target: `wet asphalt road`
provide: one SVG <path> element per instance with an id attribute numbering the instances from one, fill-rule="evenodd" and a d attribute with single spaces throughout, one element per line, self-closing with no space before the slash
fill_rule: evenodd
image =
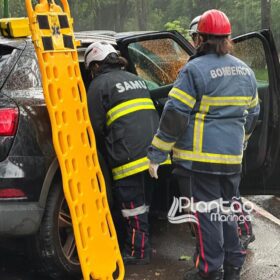
<path id="1" fill-rule="evenodd" d="M 247 196 L 246 198 L 251 201 L 255 203 L 257 205 L 261 207 L 279 219 L 280 219 L 280 196 L 264 195 L 262 196 Z"/>
<path id="2" fill-rule="evenodd" d="M 178 226 L 171 225 L 167 231 L 163 232 L 163 236 L 154 243 L 155 246 L 161 246 L 154 258 L 153 263 L 144 269 L 141 267 L 129 267 L 126 272 L 126 279 L 129 280 L 171 279 L 182 279 L 185 272 L 192 267 L 192 261 L 190 260 L 183 262 L 177 260 L 182 254 L 190 257 L 192 254 L 194 243 L 192 240 L 183 234 L 183 225 L 180 229 L 178 233 Z M 261 217 L 255 217 L 254 227 L 257 240 L 251 244 L 248 250 L 247 259 L 242 274 L 242 280 L 268 280 L 266 279 L 276 280 L 280 280 L 280 273 L 279 269 L 280 263 L 280 227 L 270 223 Z M 181 237 L 176 239 L 176 244 L 170 240 L 166 242 L 170 236 L 179 236 Z M 264 227 L 267 230 L 266 234 L 263 234 Z"/>
<path id="3" fill-rule="evenodd" d="M 171 280 L 181 279 L 186 271 L 193 266 L 191 258 L 194 247 L 194 240 L 191 236 L 187 224 L 177 225 L 170 224 L 165 220 L 157 220 L 153 221 L 152 233 L 153 259 L 151 265 L 139 266 L 130 266 L 126 268 L 126 280 L 148 280 L 152 279 L 165 280 L 173 279 Z M 253 225 L 256 237 L 256 241 L 249 246 L 247 258 L 242 274 L 242 280 L 280 280 L 280 226 L 275 224 L 259 214 L 255 212 L 253 221 Z M 26 257 L 22 253 L 20 242 L 13 242 L 13 250 L 7 249 L 7 244 L 0 246 L 0 280 L 51 280 L 50 278 L 37 275 L 32 271 Z M 257 204 L 264 207 L 280 219 L 280 210 L 279 208 L 280 202 L 279 198 L 271 196 L 265 197 L 248 197 Z M 186 260 L 182 261 L 178 259 L 184 255 Z"/>

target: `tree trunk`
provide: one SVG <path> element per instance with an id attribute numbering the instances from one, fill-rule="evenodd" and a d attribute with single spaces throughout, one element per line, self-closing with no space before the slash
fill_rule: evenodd
<path id="1" fill-rule="evenodd" d="M 139 30 L 147 30 L 147 26 L 148 12 L 148 1 L 146 0 L 137 0 L 137 6 L 138 24 Z"/>
<path id="2" fill-rule="evenodd" d="M 9 10 L 9 0 L 4 0 L 4 16 L 3 14 L 4 18 L 6 18 L 10 17 Z"/>
<path id="3" fill-rule="evenodd" d="M 261 0 L 261 27 L 262 29 L 266 28 L 270 28 L 271 22 L 271 0 Z"/>
<path id="4" fill-rule="evenodd" d="M 128 9 L 128 1 L 126 0 L 119 0 L 117 3 L 117 10 L 116 8 L 117 16 L 117 22 L 116 31 L 123 31 L 124 29 L 125 20 L 127 19 L 127 14 L 129 14 Z"/>

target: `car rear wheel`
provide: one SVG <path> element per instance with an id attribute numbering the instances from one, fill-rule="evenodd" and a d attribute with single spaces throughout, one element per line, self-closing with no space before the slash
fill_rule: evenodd
<path id="1" fill-rule="evenodd" d="M 50 191 L 43 219 L 39 231 L 35 237 L 35 241 L 33 244 L 33 249 L 35 249 L 35 254 L 39 256 L 37 266 L 40 272 L 46 274 L 55 279 L 79 279 L 81 275 L 80 265 L 77 252 L 69 209 L 66 202 L 61 184 L 56 183 Z"/>
<path id="2" fill-rule="evenodd" d="M 32 261 L 37 260 L 36 265 L 38 271 L 55 279 L 81 279 L 81 271 L 73 231 L 70 213 L 63 191 L 61 177 L 57 176 L 54 180 L 53 185 L 50 190 L 47 201 L 43 218 L 38 232 L 35 237 L 32 238 L 31 247 L 33 248 L 32 253 Z M 99 160 L 106 185 L 107 197 L 110 208 L 112 209 L 113 202 L 112 191 L 112 182 L 109 170 L 102 156 L 99 153 Z"/>

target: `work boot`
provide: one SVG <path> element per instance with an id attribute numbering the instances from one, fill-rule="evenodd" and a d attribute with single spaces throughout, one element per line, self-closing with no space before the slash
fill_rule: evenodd
<path id="1" fill-rule="evenodd" d="M 241 235 L 240 237 L 240 241 L 244 249 L 247 249 L 250 242 L 251 244 L 254 240 L 255 242 L 255 235 L 253 234 L 249 235 Z"/>
<path id="2" fill-rule="evenodd" d="M 227 264 L 224 267 L 224 280 L 240 280 L 241 270 L 241 268 L 239 267 L 237 267 Z"/>
<path id="3" fill-rule="evenodd" d="M 132 256 L 128 254 L 124 253 L 122 253 L 122 258 L 125 266 L 126 265 L 144 265 L 149 264 L 151 259 L 150 254 L 146 254 L 143 258 Z"/>
<path id="4" fill-rule="evenodd" d="M 222 268 L 219 269 L 219 270 L 212 272 L 206 274 L 196 269 L 188 270 L 183 279 L 186 280 L 223 280 L 224 278 L 224 272 Z"/>

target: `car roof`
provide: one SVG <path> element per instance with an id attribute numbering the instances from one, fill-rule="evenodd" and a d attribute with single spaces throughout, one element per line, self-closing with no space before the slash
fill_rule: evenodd
<path id="1" fill-rule="evenodd" d="M 100 41 L 104 41 L 114 46 L 118 51 L 117 40 L 135 35 L 139 35 L 148 33 L 151 31 L 138 31 L 122 32 L 118 33 L 114 31 L 108 30 L 96 30 L 92 31 L 83 31 L 75 32 L 75 39 L 81 42 L 81 44 L 78 48 L 78 58 L 81 63 L 84 58 L 84 52 L 88 46 L 92 43 Z M 33 46 L 31 36 L 22 38 L 7 38 L 0 35 L 0 45 L 6 45 L 10 46 L 14 48 L 23 49 L 26 45 Z"/>
<path id="2" fill-rule="evenodd" d="M 153 32 L 155 31 L 128 31 L 126 32 L 122 32 L 116 33 L 115 37 L 116 39 L 120 39 L 128 37 L 135 35 L 141 35 Z"/>
<path id="3" fill-rule="evenodd" d="M 81 41 L 82 45 L 86 45 L 97 41 L 105 41 L 113 45 L 117 45 L 117 40 L 123 38 L 128 37 L 134 35 L 138 35 L 145 34 L 150 32 L 152 31 L 138 31 L 120 32 L 118 33 L 114 31 L 108 30 L 95 30 L 93 31 L 83 31 L 75 32 L 75 37 L 76 39 Z M 25 42 L 28 41 L 32 42 L 31 41 L 31 37 L 17 38 L 8 38 L 1 36 L 0 37 L 0 44 L 10 45 L 11 46 L 15 47 L 20 48 L 26 44 Z"/>
<path id="4" fill-rule="evenodd" d="M 117 44 L 117 40 L 135 35 L 139 35 L 146 34 L 151 32 L 153 31 L 135 31 L 121 32 L 117 32 L 109 30 L 96 30 L 92 31 L 85 31 L 75 32 L 75 37 L 83 43 L 93 42 L 103 40 L 108 42 L 114 45 Z"/>
<path id="5" fill-rule="evenodd" d="M 93 43 L 97 41 L 105 41 L 113 45 L 116 45 L 116 39 L 115 37 L 117 33 L 113 31 L 99 30 L 97 31 L 85 31 L 75 32 L 75 37 L 76 39 L 81 41 L 82 45 L 87 44 Z"/>
<path id="6" fill-rule="evenodd" d="M 3 45 L 7 45 L 11 46 L 15 48 L 23 48 L 26 44 L 26 39 L 28 38 L 8 38 L 1 36 L 0 37 L 0 44 Z"/>

